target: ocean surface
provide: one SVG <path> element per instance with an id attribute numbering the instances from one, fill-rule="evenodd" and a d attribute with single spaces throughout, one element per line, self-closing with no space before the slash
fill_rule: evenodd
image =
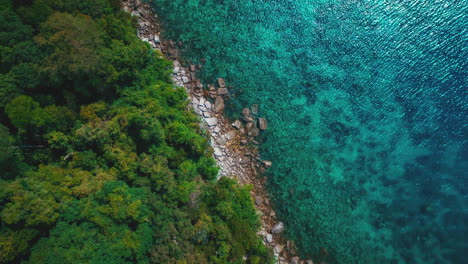
<path id="1" fill-rule="evenodd" d="M 234 97 L 230 102 L 230 115 L 237 116 L 241 108 L 260 104 L 260 115 L 269 120 L 269 129 L 263 134 L 262 157 L 274 163 L 267 174 L 269 190 L 274 198 L 277 215 L 286 223 L 286 236 L 295 241 L 302 257 L 329 263 L 468 263 L 468 2 L 461 0 L 241 0 L 151 0 L 166 30 L 166 37 L 183 42 L 183 56 L 193 63 L 207 60 L 200 75 L 204 81 L 214 83 L 217 77 L 225 77 Z"/>

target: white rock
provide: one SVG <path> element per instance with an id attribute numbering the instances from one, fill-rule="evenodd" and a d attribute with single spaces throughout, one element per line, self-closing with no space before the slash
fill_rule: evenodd
<path id="1" fill-rule="evenodd" d="M 212 126 L 216 126 L 218 122 L 218 119 L 216 117 L 212 117 L 210 118 L 206 118 L 205 120 L 207 124 L 211 127 Z"/>
<path id="2" fill-rule="evenodd" d="M 197 108 L 195 106 L 194 111 L 197 115 L 202 116 L 202 112 Z"/>
<path id="3" fill-rule="evenodd" d="M 272 234 L 267 233 L 266 236 L 266 241 L 268 244 L 272 243 L 273 239 L 273 238 Z"/>
<path id="4" fill-rule="evenodd" d="M 158 35 L 155 35 L 154 38 L 154 42 L 158 44 L 160 43 L 160 39 Z"/>
<path id="5" fill-rule="evenodd" d="M 203 116 L 206 118 L 208 118 L 212 117 L 211 113 L 209 112 L 203 112 Z"/>
<path id="6" fill-rule="evenodd" d="M 214 128 L 214 132 L 217 133 L 219 133 L 221 129 L 219 128 L 221 127 L 217 126 Z"/>
<path id="7" fill-rule="evenodd" d="M 237 134 L 237 131 L 236 130 L 232 130 L 228 132 L 227 131 L 226 135 L 225 135 L 228 140 L 230 140 L 234 138 Z"/>
<path id="8" fill-rule="evenodd" d="M 215 139 L 216 143 L 220 145 L 220 147 L 221 147 L 226 144 L 226 140 L 227 141 L 225 137 L 223 136 L 221 136 Z"/>
<path id="9" fill-rule="evenodd" d="M 214 154 L 216 157 L 220 157 L 224 155 L 223 154 L 221 150 L 217 147 L 214 147 Z"/>
<path id="10" fill-rule="evenodd" d="M 206 99 L 203 97 L 202 96 L 199 100 L 199 104 L 200 106 L 204 106 L 205 104 Z"/>
<path id="11" fill-rule="evenodd" d="M 173 71 L 176 75 L 180 70 L 180 67 L 174 67 Z"/>
<path id="12" fill-rule="evenodd" d="M 212 106 L 211 102 L 207 101 L 205 101 L 205 106 L 207 109 L 211 109 L 211 105 Z"/>
<path id="13" fill-rule="evenodd" d="M 282 222 L 280 222 L 274 226 L 271 231 L 273 234 L 277 234 L 282 232 L 284 229 L 284 223 Z"/>
<path id="14" fill-rule="evenodd" d="M 197 97 L 193 96 L 192 95 L 191 100 L 193 104 L 197 104 L 198 106 L 199 102 L 199 101 Z"/>
<path id="15" fill-rule="evenodd" d="M 274 252 L 278 254 L 279 254 L 283 251 L 284 247 L 285 246 L 280 245 L 276 245 L 274 248 Z"/>
<path id="16" fill-rule="evenodd" d="M 208 109 L 204 106 L 199 106 L 199 109 L 204 112 L 208 111 Z"/>
<path id="17" fill-rule="evenodd" d="M 182 76 L 182 79 L 183 83 L 189 83 L 190 81 L 186 76 Z"/>

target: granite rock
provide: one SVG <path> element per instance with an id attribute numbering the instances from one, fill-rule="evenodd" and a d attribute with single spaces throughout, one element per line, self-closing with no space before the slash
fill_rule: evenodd
<path id="1" fill-rule="evenodd" d="M 272 228 L 271 232 L 274 234 L 278 234 L 281 233 L 284 229 L 284 224 L 283 222 L 279 222 Z"/>

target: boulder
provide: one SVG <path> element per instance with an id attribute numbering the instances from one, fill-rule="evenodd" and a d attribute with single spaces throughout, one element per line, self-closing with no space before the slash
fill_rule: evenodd
<path id="1" fill-rule="evenodd" d="M 141 6 L 137 8 L 137 10 L 141 15 L 142 17 L 146 17 L 148 16 L 148 12 L 147 9 L 142 6 Z"/>
<path id="2" fill-rule="evenodd" d="M 216 143 L 222 146 L 226 144 L 227 140 L 226 137 L 222 136 L 219 137 L 215 139 Z"/>
<path id="3" fill-rule="evenodd" d="M 218 80 L 218 86 L 222 88 L 224 88 L 226 86 L 225 83 L 225 82 L 223 78 L 218 78 L 217 82 Z"/>
<path id="4" fill-rule="evenodd" d="M 205 106 L 206 99 L 204 97 L 200 97 L 199 101 L 199 105 L 201 106 Z"/>
<path id="5" fill-rule="evenodd" d="M 218 122 L 218 119 L 216 117 L 212 117 L 210 118 L 206 118 L 205 120 L 208 125 L 208 126 L 212 127 L 210 126 L 216 126 Z"/>
<path id="6" fill-rule="evenodd" d="M 182 76 L 182 79 L 183 83 L 189 83 L 190 81 L 188 77 L 184 76 Z"/>
<path id="7" fill-rule="evenodd" d="M 299 258 L 300 257 L 296 256 L 292 258 L 290 264 L 299 264 Z"/>
<path id="8" fill-rule="evenodd" d="M 216 157 L 220 157 L 224 155 L 223 154 L 221 150 L 217 147 L 214 147 L 214 154 Z"/>
<path id="9" fill-rule="evenodd" d="M 269 161 L 265 160 L 266 161 L 262 161 L 263 165 L 267 168 L 271 167 L 272 163 L 273 162 Z"/>
<path id="10" fill-rule="evenodd" d="M 203 112 L 199 109 L 198 108 L 194 108 L 194 111 L 197 115 L 202 116 Z"/>
<path id="11" fill-rule="evenodd" d="M 260 196 L 256 196 L 255 199 L 255 204 L 258 206 L 262 205 L 263 201 L 263 200 Z"/>
<path id="12" fill-rule="evenodd" d="M 216 97 L 215 104 L 215 109 L 214 109 L 216 113 L 219 113 L 223 111 L 225 107 L 224 103 L 224 99 L 221 97 Z"/>
<path id="13" fill-rule="evenodd" d="M 208 118 L 212 117 L 211 113 L 209 112 L 203 112 L 203 116 L 206 118 Z"/>
<path id="14" fill-rule="evenodd" d="M 235 130 L 230 130 L 232 131 L 228 131 L 225 136 L 226 136 L 227 139 L 230 140 L 234 138 L 237 134 L 237 131 Z"/>
<path id="15" fill-rule="evenodd" d="M 267 123 L 265 119 L 263 118 L 259 118 L 258 121 L 260 130 L 266 130 L 267 128 Z"/>
<path id="16" fill-rule="evenodd" d="M 249 131 L 257 126 L 255 124 L 254 122 L 249 122 L 245 125 L 247 126 L 245 127 L 247 131 Z"/>
<path id="17" fill-rule="evenodd" d="M 294 243 L 290 240 L 287 240 L 287 248 L 290 255 L 297 255 L 296 252 Z"/>
<path id="18" fill-rule="evenodd" d="M 247 136 L 253 137 L 257 137 L 259 134 L 259 129 L 255 127 L 254 127 L 250 129 L 247 134 L 249 135 Z"/>
<path id="19" fill-rule="evenodd" d="M 154 41 L 156 44 L 160 44 L 160 37 L 157 35 L 154 36 Z"/>
<path id="20" fill-rule="evenodd" d="M 285 246 L 280 245 L 276 245 L 274 248 L 274 252 L 278 254 L 279 254 L 283 251 L 284 247 Z"/>
<path id="21" fill-rule="evenodd" d="M 268 244 L 272 243 L 273 239 L 273 238 L 272 234 L 267 233 L 266 236 L 266 241 Z"/>
<path id="22" fill-rule="evenodd" d="M 228 94 L 228 89 L 226 88 L 218 88 L 217 93 L 219 95 L 224 95 Z"/>
<path id="23" fill-rule="evenodd" d="M 211 102 L 207 101 L 205 101 L 205 104 L 204 104 L 207 109 L 211 109 L 212 106 Z"/>
<path id="24" fill-rule="evenodd" d="M 232 122 L 232 126 L 237 129 L 240 129 L 242 124 L 241 123 L 239 120 L 236 120 L 233 124 Z"/>
<path id="25" fill-rule="evenodd" d="M 249 108 L 244 108 L 242 111 L 242 115 L 244 118 L 252 116 L 251 115 L 251 113 Z"/>
<path id="26" fill-rule="evenodd" d="M 276 234 L 277 234 L 281 233 L 284 229 L 284 224 L 283 222 L 279 222 L 272 228 L 271 233 Z"/>

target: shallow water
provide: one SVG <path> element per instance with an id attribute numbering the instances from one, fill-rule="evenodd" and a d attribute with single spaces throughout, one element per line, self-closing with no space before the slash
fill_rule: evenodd
<path id="1" fill-rule="evenodd" d="M 263 157 L 274 162 L 267 175 L 270 189 L 275 199 L 278 214 L 287 225 L 287 234 L 299 247 L 302 256 L 338 263 L 465 263 L 468 250 L 468 126 L 468 3 L 460 1 L 407 0 L 403 1 L 353 0 L 240 1 L 230 0 L 152 0 L 170 37 L 182 41 L 187 49 L 184 55 L 194 62 L 206 59 L 202 75 L 205 81 L 213 82 L 218 77 L 226 77 L 228 83 L 234 86 L 235 99 L 231 101 L 232 114 L 256 102 L 260 105 L 260 115 L 269 119 L 269 130 L 264 134 Z"/>

